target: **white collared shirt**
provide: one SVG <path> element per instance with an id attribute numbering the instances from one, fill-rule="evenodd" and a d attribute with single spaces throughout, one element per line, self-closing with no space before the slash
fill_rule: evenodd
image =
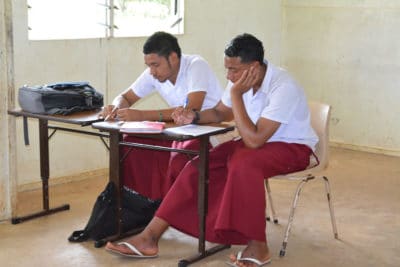
<path id="1" fill-rule="evenodd" d="M 305 144 L 315 151 L 315 146 L 318 141 L 318 138 L 310 123 L 310 112 L 307 104 L 307 100 L 303 90 L 289 74 L 285 70 L 276 67 L 266 61 L 264 63 L 268 65 L 266 75 L 259 90 L 253 96 L 253 89 L 251 89 L 243 95 L 243 99 L 246 110 L 253 123 L 256 124 L 260 117 L 265 118 L 282 123 L 279 128 L 267 142 L 275 142 L 279 141 L 283 142 L 292 143 Z M 221 100 L 227 107 L 232 107 L 230 92 L 233 83 L 229 81 L 225 91 Z"/>
<path id="2" fill-rule="evenodd" d="M 165 100 L 170 107 L 176 107 L 184 105 L 187 95 L 192 92 L 205 91 L 206 95 L 203 103 L 202 110 L 214 107 L 220 99 L 222 94 L 222 89 L 217 78 L 206 61 L 199 56 L 195 55 L 186 55 L 182 54 L 180 61 L 180 66 L 175 85 L 168 80 L 162 83 L 160 82 L 151 75 L 148 67 L 130 87 L 136 95 L 142 98 L 155 91 L 159 93 L 161 97 Z"/>

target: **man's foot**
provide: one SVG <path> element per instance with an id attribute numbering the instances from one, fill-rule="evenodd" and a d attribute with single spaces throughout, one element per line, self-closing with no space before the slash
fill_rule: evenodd
<path id="1" fill-rule="evenodd" d="M 237 255 L 230 255 L 230 262 L 232 266 L 245 267 L 254 267 L 265 266 L 271 262 L 271 256 L 268 247 L 265 242 L 251 241 L 248 245 L 243 251 L 239 251 Z"/>
<path id="2" fill-rule="evenodd" d="M 148 258 L 157 257 L 158 249 L 157 243 L 156 243 L 150 238 L 143 236 L 143 234 L 139 234 L 129 239 L 124 242 L 115 243 L 107 242 L 105 249 L 110 252 L 119 254 L 125 256 L 137 258 Z"/>

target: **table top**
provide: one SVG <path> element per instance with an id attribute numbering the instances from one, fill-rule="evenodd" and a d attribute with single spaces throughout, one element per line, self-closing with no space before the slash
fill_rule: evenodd
<path id="1" fill-rule="evenodd" d="M 230 124 L 226 123 L 215 123 L 211 124 L 206 124 L 206 125 L 218 127 L 223 127 L 214 131 L 195 136 L 179 134 L 163 133 L 165 132 L 159 133 L 125 133 L 132 136 L 149 138 L 158 139 L 163 139 L 181 141 L 199 138 L 200 137 L 217 135 L 222 134 L 234 130 L 235 127 Z M 111 121 L 94 122 L 92 125 L 93 128 L 98 129 L 102 131 L 115 132 L 119 132 L 120 124 L 119 122 Z M 171 122 L 166 124 L 166 128 L 172 127 L 176 127 L 177 125 Z"/>
<path id="2" fill-rule="evenodd" d="M 99 115 L 101 111 L 100 109 L 91 111 L 86 111 L 78 112 L 67 115 L 56 115 L 40 114 L 28 112 L 20 109 L 10 110 L 9 109 L 8 114 L 16 116 L 25 116 L 31 118 L 35 118 L 66 123 L 82 125 L 82 126 L 89 125 L 95 122 L 98 122 L 104 120 L 99 118 Z"/>
<path id="3" fill-rule="evenodd" d="M 9 110 L 8 114 L 16 116 L 23 116 L 31 118 L 35 118 L 58 122 L 81 125 L 82 126 L 92 125 L 92 127 L 101 131 L 105 131 L 110 132 L 115 131 L 119 132 L 120 124 L 119 122 L 111 121 L 106 122 L 99 118 L 100 110 L 78 112 L 67 115 L 53 115 L 33 113 L 29 112 L 19 109 Z M 210 126 L 223 127 L 217 130 L 196 136 L 185 135 L 181 134 L 159 133 L 129 133 L 129 135 L 141 137 L 160 139 L 174 140 L 181 141 L 193 139 L 205 136 L 210 136 L 222 134 L 230 131 L 234 130 L 235 127 L 228 123 L 216 123 L 212 124 L 206 124 Z M 166 128 L 178 126 L 172 122 L 166 123 Z"/>

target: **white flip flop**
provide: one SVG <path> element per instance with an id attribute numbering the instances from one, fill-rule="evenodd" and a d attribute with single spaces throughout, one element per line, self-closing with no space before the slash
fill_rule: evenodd
<path id="1" fill-rule="evenodd" d="M 267 261 L 261 262 L 261 261 L 254 258 L 246 257 L 242 258 L 242 251 L 240 251 L 237 253 L 236 262 L 227 262 L 225 263 L 229 266 L 235 267 L 239 267 L 236 264 L 237 261 L 244 261 L 251 262 L 255 264 L 259 267 L 265 266 L 266 265 L 270 263 L 271 263 L 271 259 L 265 260 Z"/>
<path id="2" fill-rule="evenodd" d="M 152 255 L 146 255 L 141 252 L 133 245 L 127 242 L 119 242 L 118 245 L 123 245 L 130 249 L 133 253 L 133 254 L 124 253 L 120 251 L 113 249 L 108 248 L 106 247 L 105 249 L 110 252 L 113 253 L 128 257 L 135 258 L 153 258 L 158 257 L 158 254 Z"/>

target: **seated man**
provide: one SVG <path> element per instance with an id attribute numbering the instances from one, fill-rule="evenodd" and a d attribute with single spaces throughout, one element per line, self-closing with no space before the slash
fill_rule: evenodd
<path id="1" fill-rule="evenodd" d="M 145 63 L 148 67 L 132 85 L 113 100 L 113 105 L 104 106 L 102 116 L 108 120 L 112 120 L 117 118 L 122 121 L 141 121 L 145 120 L 158 121 L 172 121 L 171 113 L 180 105 L 191 110 L 201 110 L 210 108 L 216 105 L 220 99 L 222 90 L 215 75 L 205 60 L 196 55 L 188 55 L 182 54 L 177 40 L 173 35 L 163 32 L 157 32 L 148 38 L 143 47 L 144 59 Z M 124 160 L 123 169 L 123 184 L 141 194 L 154 199 L 163 198 L 173 182 L 175 177 L 190 158 L 186 155 L 177 153 L 171 153 L 124 147 L 122 156 L 129 152 Z M 153 92 L 157 92 L 168 104 L 170 108 L 164 109 L 141 110 L 129 108 L 141 98 L 146 96 Z M 146 143 L 156 145 L 178 148 L 196 149 L 198 145 L 198 141 L 177 142 L 143 139 L 128 136 L 124 136 L 125 141 Z"/>
<path id="2" fill-rule="evenodd" d="M 265 216 L 266 203 L 264 185 L 264 179 L 280 174 L 303 170 L 309 165 L 310 156 L 315 148 L 318 138 L 310 124 L 310 114 L 303 89 L 296 83 L 286 71 L 276 67 L 264 59 L 264 51 L 262 43 L 251 34 L 243 34 L 234 38 L 225 49 L 224 64 L 227 70 L 228 85 L 221 100 L 216 107 L 197 113 L 181 109 L 175 110 L 174 119 L 179 124 L 191 123 L 195 117 L 198 123 L 207 123 L 234 120 L 241 138 L 225 142 L 210 151 L 209 164 L 208 210 L 206 220 L 206 240 L 215 243 L 248 246 L 236 255 L 232 255 L 228 264 L 232 266 L 261 266 L 269 263 L 271 257 L 267 242 Z M 142 254 L 146 256 L 156 256 L 158 252 L 158 241 L 169 225 L 187 234 L 198 237 L 197 197 L 198 197 L 197 171 L 198 158 L 194 158 L 185 165 L 151 221 L 144 231 L 126 241 L 117 244 L 107 243 L 106 250 L 129 256 Z"/>

